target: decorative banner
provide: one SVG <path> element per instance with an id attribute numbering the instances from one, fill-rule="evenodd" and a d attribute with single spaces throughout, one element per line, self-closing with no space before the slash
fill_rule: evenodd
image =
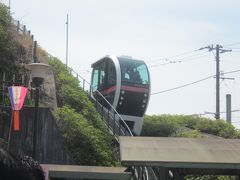
<path id="1" fill-rule="evenodd" d="M 15 131 L 19 131 L 20 127 L 19 129 L 19 112 L 21 109 L 23 105 L 28 89 L 26 87 L 20 86 L 12 86 L 8 88 L 9 92 L 9 94 L 11 102 L 12 109 L 14 112 L 14 129 Z"/>

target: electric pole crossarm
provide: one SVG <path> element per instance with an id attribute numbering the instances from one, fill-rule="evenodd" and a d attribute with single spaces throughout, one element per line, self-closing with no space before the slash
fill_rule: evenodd
<path id="1" fill-rule="evenodd" d="M 219 54 L 221 53 L 230 52 L 233 50 L 229 49 L 223 49 L 223 47 L 222 46 L 217 44 L 216 47 L 213 47 L 213 45 L 210 45 L 199 49 L 199 50 L 208 49 L 210 51 L 211 51 L 215 50 L 216 52 L 216 77 L 215 75 L 216 81 L 216 110 L 215 117 L 216 119 L 220 119 L 220 79 L 231 79 L 232 81 L 232 78 L 228 78 L 220 77 L 220 59 Z"/>

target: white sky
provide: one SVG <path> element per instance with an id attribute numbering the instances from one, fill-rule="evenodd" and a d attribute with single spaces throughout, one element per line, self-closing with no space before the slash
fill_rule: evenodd
<path id="1" fill-rule="evenodd" d="M 41 47 L 54 56 L 59 58 L 65 63 L 66 27 L 66 14 L 69 13 L 69 66 L 70 66 L 89 80 L 90 74 L 86 71 L 91 69 L 91 64 L 95 61 L 108 54 L 121 55 L 128 55 L 138 59 L 144 60 L 150 68 L 150 72 L 152 83 L 152 93 L 169 89 L 201 79 L 215 74 L 215 63 L 213 53 L 206 50 L 193 52 L 193 51 L 211 44 L 218 44 L 222 45 L 227 49 L 232 48 L 233 52 L 224 53 L 220 55 L 221 58 L 220 69 L 225 72 L 236 70 L 240 70 L 240 39 L 239 35 L 240 29 L 240 25 L 239 21 L 240 15 L 240 0 L 234 0 L 145 0 L 62 0 L 11 0 L 11 11 L 15 19 L 26 25 L 28 30 L 31 30 Z M 147 114 L 196 114 L 215 111 L 215 79 L 213 78 L 194 85 L 172 91 L 151 96 Z M 232 110 L 240 110 L 240 72 L 236 73 L 230 74 L 224 76 L 235 78 L 235 80 L 225 80 L 221 82 L 221 111 L 225 111 L 225 95 L 228 93 L 232 94 Z M 233 122 L 240 127 L 240 112 L 232 113 Z M 163 65 L 170 61 L 183 61 L 180 63 L 171 63 Z M 0 0 L 8 5 L 9 0 Z M 174 56 L 186 52 L 192 52 L 179 56 Z M 225 118 L 224 112 L 220 117 Z M 169 61 L 165 61 L 166 57 Z"/>

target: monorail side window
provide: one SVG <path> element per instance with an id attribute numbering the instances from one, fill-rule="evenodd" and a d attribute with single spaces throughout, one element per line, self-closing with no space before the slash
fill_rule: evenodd
<path id="1" fill-rule="evenodd" d="M 142 81 L 142 84 L 149 84 L 149 78 L 147 68 L 145 64 L 143 64 L 137 67 L 137 71 L 139 72 L 140 77 Z"/>
<path id="2" fill-rule="evenodd" d="M 98 90 L 99 80 L 99 70 L 98 69 L 94 69 L 93 71 L 92 82 L 92 91 L 94 92 Z"/>
<path id="3" fill-rule="evenodd" d="M 108 81 L 107 88 L 109 88 L 116 85 L 116 72 L 114 64 L 112 61 L 109 61 L 108 68 Z"/>

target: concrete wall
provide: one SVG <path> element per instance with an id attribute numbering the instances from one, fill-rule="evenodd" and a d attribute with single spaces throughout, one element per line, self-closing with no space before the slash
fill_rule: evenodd
<path id="1" fill-rule="evenodd" d="M 74 164 L 71 159 L 70 154 L 56 125 L 56 123 L 52 115 L 50 110 L 47 108 L 40 108 L 39 111 L 38 129 L 37 138 L 38 139 L 37 144 L 37 156 L 36 161 L 37 159 L 40 163 L 53 164 Z M 33 130 L 34 108 L 32 107 L 24 107 L 20 113 L 20 132 L 12 132 L 10 144 L 10 151 L 19 154 L 25 154 L 31 156 L 32 150 L 33 134 Z M 11 114 L 11 108 L 3 108 L 3 110 L 9 113 L 0 113 L 0 119 L 2 127 L 0 127 L 0 138 L 4 138 L 7 142 L 8 137 L 10 120 L 11 117 L 6 114 Z"/>

